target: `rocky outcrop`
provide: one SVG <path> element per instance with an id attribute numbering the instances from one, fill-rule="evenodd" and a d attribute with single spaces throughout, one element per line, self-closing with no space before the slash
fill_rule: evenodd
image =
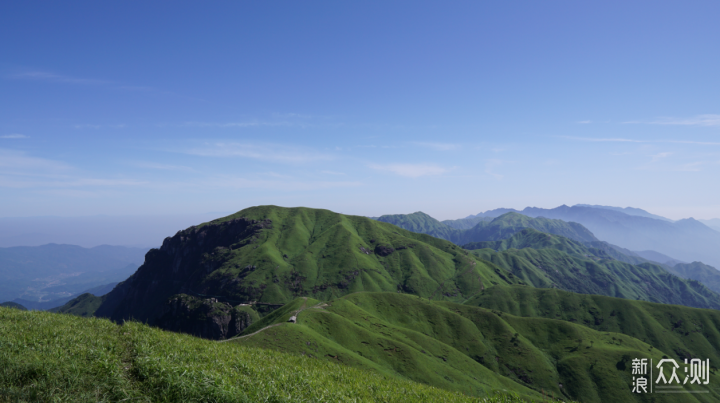
<path id="1" fill-rule="evenodd" d="M 242 333 L 254 321 L 260 317 L 250 306 L 244 305 L 233 306 L 229 303 L 221 302 L 214 298 L 202 299 L 182 294 L 171 297 L 164 306 L 155 324 L 160 327 L 167 330 L 185 333 L 204 338 L 218 340 L 230 338 Z"/>
<path id="2" fill-rule="evenodd" d="M 395 250 L 395 249 L 389 246 L 379 245 L 377 245 L 374 250 L 375 254 L 376 254 L 383 257 L 387 256 L 396 251 Z"/>
<path id="3" fill-rule="evenodd" d="M 171 296 L 178 294 L 187 294 L 195 296 L 199 294 L 217 294 L 218 285 L 202 282 L 226 260 L 231 251 L 253 242 L 262 229 L 271 227 L 270 220 L 259 221 L 241 217 L 222 222 L 205 224 L 180 231 L 174 236 L 166 238 L 159 249 L 152 249 L 146 254 L 144 264 L 127 280 L 121 283 L 110 293 L 96 312 L 96 316 L 108 317 L 117 322 L 132 318 L 154 325 L 157 319 L 165 313 L 165 304 Z M 255 290 L 249 286 L 244 300 L 253 300 Z M 253 271 L 252 267 L 245 271 Z"/>

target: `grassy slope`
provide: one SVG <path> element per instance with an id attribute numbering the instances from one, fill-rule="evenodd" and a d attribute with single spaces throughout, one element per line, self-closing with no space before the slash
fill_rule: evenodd
<path id="1" fill-rule="evenodd" d="M 237 339 L 236 343 L 296 353 L 388 373 L 444 388 L 482 396 L 485 390 L 501 387 L 527 395 L 533 395 L 532 389 L 587 402 L 640 402 L 646 400 L 631 393 L 632 376 L 628 366 L 626 371 L 617 368 L 630 357 L 661 359 L 665 353 L 635 338 L 617 333 L 599 332 L 578 324 L 543 318 L 524 318 L 476 307 L 448 302 L 430 301 L 413 296 L 394 293 L 357 293 L 302 311 L 297 317 L 297 324 L 286 323 L 283 316 L 264 323 L 277 325 L 248 337 Z M 655 402 L 714 402 L 720 395 L 716 393 L 711 396 L 680 395 L 670 397 L 655 394 Z M 713 375 L 711 382 L 720 382 L 720 378 Z"/>
<path id="2" fill-rule="evenodd" d="M 526 229 L 503 241 L 478 243 L 465 246 L 470 247 L 487 246 L 501 251 L 497 252 L 489 248 L 472 251 L 476 256 L 497 265 L 510 272 L 528 284 L 538 288 L 556 288 L 576 292 L 683 305 L 702 308 L 720 309 L 720 296 L 696 281 L 683 279 L 671 274 L 659 265 L 648 263 L 633 265 L 613 259 L 605 251 L 595 248 L 587 248 L 579 243 L 560 236 L 541 233 L 530 229 Z"/>
<path id="3" fill-rule="evenodd" d="M 482 222 L 471 229 L 464 231 L 452 241 L 458 244 L 465 244 L 473 242 L 486 241 L 495 241 L 505 239 L 526 228 L 531 228 L 543 232 L 566 237 L 579 242 L 592 242 L 598 240 L 591 232 L 581 225 L 576 223 L 550 219 L 540 217 L 536 218 L 531 218 L 518 213 L 511 212 L 502 215 L 489 222 Z"/>
<path id="4" fill-rule="evenodd" d="M 447 240 L 451 240 L 458 235 L 461 231 L 445 224 L 422 212 L 414 212 L 416 213 L 408 214 L 384 215 L 376 219 L 379 221 L 389 223 L 413 232 L 427 234 L 439 238 Z"/>
<path id="5" fill-rule="evenodd" d="M 41 312 L 26 312 L 0 307 L 0 401 L 61 401 L 84 402 L 117 401 L 166 402 L 285 402 L 296 401 L 319 402 L 418 402 L 478 402 L 464 395 L 377 374 L 321 360 L 225 343 L 219 343 L 163 331 L 133 322 L 117 325 L 105 319 L 87 318 Z M 494 402 L 520 402 L 517 398 L 487 400 Z"/>
<path id="6" fill-rule="evenodd" d="M 671 272 L 681 277 L 699 281 L 704 284 L 713 291 L 720 293 L 720 271 L 713 267 L 700 262 L 686 263 L 688 264 L 680 263 L 668 269 Z"/>
<path id="7" fill-rule="evenodd" d="M 364 217 L 342 215 L 326 210 L 303 208 L 282 208 L 274 206 L 260 206 L 250 208 L 216 221 L 221 222 L 237 217 L 246 217 L 256 219 L 271 219 L 274 228 L 263 231 L 262 237 L 256 244 L 243 247 L 212 276 L 220 277 L 238 274 L 238 267 L 259 262 L 258 269 L 246 279 L 261 282 L 270 280 L 274 277 L 284 279 L 298 278 L 293 273 L 297 273 L 303 278 L 294 289 L 275 287 L 274 301 L 287 302 L 299 295 L 312 296 L 319 299 L 332 299 L 355 291 L 396 291 L 400 289 L 423 296 L 447 294 L 458 301 L 476 293 L 480 286 L 479 278 L 486 283 L 515 283 L 494 267 L 483 264 L 465 251 L 449 242 L 430 236 L 400 229 L 396 226 L 371 220 Z M 361 250 L 374 251 L 379 246 L 393 247 L 396 251 L 387 256 Z M 271 302 L 268 297 L 259 300 Z"/>
<path id="8" fill-rule="evenodd" d="M 602 332 L 616 332 L 625 334 L 644 341 L 674 358 L 682 359 L 686 357 L 709 358 L 714 367 L 720 363 L 720 353 L 717 348 L 720 344 L 720 311 L 621 299 L 595 295 L 586 295 L 557 290 L 522 287 L 491 287 L 479 295 L 466 302 L 466 304 L 509 313 L 517 316 L 550 318 L 582 324 Z"/>
<path id="9" fill-rule="evenodd" d="M 440 222 L 452 228 L 463 230 L 469 229 L 475 226 L 482 221 L 492 221 L 492 218 L 486 217 L 470 217 L 470 218 L 451 220 L 444 220 Z"/>
<path id="10" fill-rule="evenodd" d="M 26 311 L 27 311 L 27 308 L 20 304 L 13 302 L 2 302 L 4 303 L 0 303 L 0 307 L 12 308 L 21 310 Z"/>
<path id="11" fill-rule="evenodd" d="M 539 231 L 567 237 L 580 242 L 593 242 L 598 241 L 591 232 L 581 225 L 573 222 L 568 222 L 543 218 L 531 218 L 518 213 L 509 212 L 491 220 L 479 220 L 473 227 L 465 229 L 457 229 L 438 221 L 423 212 L 417 212 L 412 214 L 402 215 L 388 215 L 382 216 L 378 220 L 396 225 L 409 231 L 423 233 L 451 241 L 459 245 L 475 242 L 494 241 L 505 239 L 526 228 L 532 228 Z"/>
<path id="12" fill-rule="evenodd" d="M 69 301 L 64 305 L 49 310 L 49 312 L 72 314 L 76 316 L 87 317 L 93 316 L 95 312 L 104 300 L 104 297 L 97 297 L 89 293 L 85 293 Z"/>

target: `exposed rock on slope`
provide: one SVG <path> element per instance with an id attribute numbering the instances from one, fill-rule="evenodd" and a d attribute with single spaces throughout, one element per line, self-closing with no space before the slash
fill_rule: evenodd
<path id="1" fill-rule="evenodd" d="M 230 338 L 239 334 L 253 322 L 259 319 L 259 315 L 249 305 L 239 305 L 234 307 L 228 303 L 220 302 L 215 298 L 202 299 L 182 294 L 170 298 L 164 306 L 155 325 L 168 330 L 185 333 L 209 339 L 223 339 Z"/>

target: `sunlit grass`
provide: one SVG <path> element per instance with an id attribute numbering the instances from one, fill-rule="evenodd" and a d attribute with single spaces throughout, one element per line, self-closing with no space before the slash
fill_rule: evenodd
<path id="1" fill-rule="evenodd" d="M 522 402 L 520 398 L 502 393 L 491 398 L 480 399 L 408 381 L 388 378 L 371 372 L 310 358 L 232 344 L 215 342 L 163 331 L 133 322 L 117 325 L 104 319 L 86 318 L 42 312 L 25 312 L 0 307 L 0 402 L 111 402 L 122 401 L 147 402 L 442 402 Z"/>

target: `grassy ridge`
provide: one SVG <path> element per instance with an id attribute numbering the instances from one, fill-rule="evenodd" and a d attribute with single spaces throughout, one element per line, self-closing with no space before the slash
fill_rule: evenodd
<path id="1" fill-rule="evenodd" d="M 542 392 L 585 402 L 643 402 L 645 398 L 631 393 L 632 376 L 626 363 L 631 358 L 651 358 L 657 361 L 668 354 L 636 338 L 619 333 L 601 332 L 582 325 L 547 318 L 525 318 L 491 310 L 449 302 L 431 301 L 415 296 L 393 293 L 358 293 L 349 295 L 303 311 L 298 315 L 296 324 L 285 323 L 283 318 L 275 318 L 274 326 L 250 336 L 238 339 L 237 343 L 306 355 L 395 375 L 440 387 L 480 396 L 488 390 L 502 388 L 527 396 L 535 396 Z M 715 390 L 712 395 L 654 395 L 655 402 L 712 402 L 720 398 L 720 391 Z M 720 377 L 712 374 L 711 385 L 720 382 Z"/>
<path id="2" fill-rule="evenodd" d="M 573 222 L 567 222 L 560 220 L 554 220 L 541 217 L 533 218 L 517 213 L 512 212 L 504 214 L 492 220 L 479 220 L 472 228 L 458 229 L 438 221 L 423 212 L 417 212 L 412 214 L 386 215 L 379 217 L 379 221 L 390 223 L 410 231 L 428 234 L 461 245 L 475 242 L 494 241 L 505 239 L 526 228 L 532 228 L 539 231 L 567 237 L 579 242 L 593 242 L 598 240 L 591 232 L 581 225 Z"/>
<path id="3" fill-rule="evenodd" d="M 163 331 L 133 322 L 117 325 L 107 320 L 39 312 L 26 312 L 0 307 L 0 402 L 49 401 L 93 402 L 108 401 L 175 402 L 294 402 L 298 401 L 315 402 L 479 402 L 474 398 L 440 389 L 320 360 L 266 350 L 215 342 Z M 488 403 L 521 402 L 516 398 L 507 396 L 483 401 Z"/>
<path id="4" fill-rule="evenodd" d="M 483 249 L 471 251 L 475 256 L 499 266 L 527 284 L 537 288 L 555 288 L 587 294 L 596 294 L 629 299 L 683 305 L 702 308 L 720 309 L 720 296 L 697 281 L 684 279 L 671 274 L 661 266 L 650 263 L 634 265 L 610 258 L 606 252 L 595 248 L 587 248 L 579 243 L 563 237 L 541 233 L 530 229 L 526 229 L 503 241 L 482 243 L 477 246 L 491 246 L 501 250 Z M 505 249 L 514 247 L 522 247 L 522 249 Z"/>
<path id="5" fill-rule="evenodd" d="M 715 367 L 720 363 L 720 354 L 717 347 L 720 346 L 720 311 L 715 310 L 690 308 L 681 306 L 620 299 L 597 295 L 586 295 L 551 289 L 538 289 L 527 287 L 491 287 L 465 304 L 509 313 L 515 316 L 556 319 L 580 324 L 602 332 L 615 332 L 622 333 L 646 342 L 669 356 L 681 360 L 688 357 L 709 358 Z"/>

